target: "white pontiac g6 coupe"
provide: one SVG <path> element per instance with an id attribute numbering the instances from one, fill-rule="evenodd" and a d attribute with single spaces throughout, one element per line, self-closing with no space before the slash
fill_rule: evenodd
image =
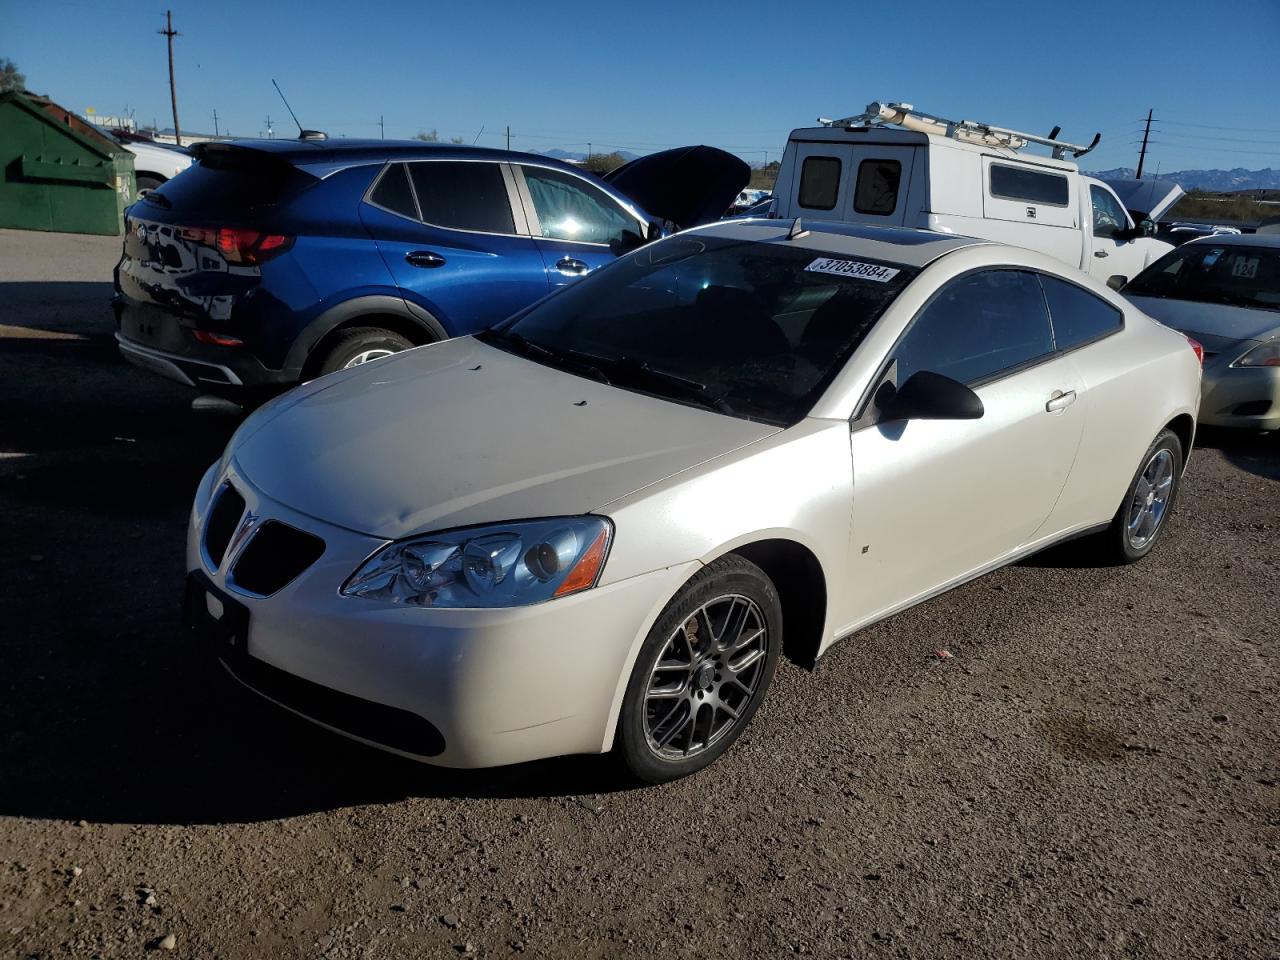
<path id="1" fill-rule="evenodd" d="M 199 485 L 189 526 L 186 616 L 191 631 L 241 682 L 288 709 L 363 742 L 436 764 L 478 768 L 563 754 L 616 752 L 638 778 L 655 783 L 694 772 L 728 750 L 762 702 L 780 654 L 808 663 L 855 630 L 1063 539 L 1089 534 L 1103 562 L 1132 562 L 1148 554 L 1164 532 L 1193 440 L 1201 373 L 1198 344 L 1152 320 L 1102 285 L 1048 257 L 987 242 L 900 229 L 748 219 L 685 232 L 635 251 L 483 334 L 425 346 L 316 380 L 276 399 L 247 419 Z"/>

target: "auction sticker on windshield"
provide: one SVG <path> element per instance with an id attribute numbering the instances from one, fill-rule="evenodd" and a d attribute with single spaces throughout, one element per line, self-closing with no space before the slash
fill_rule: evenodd
<path id="1" fill-rule="evenodd" d="M 858 261 L 833 258 L 817 258 L 806 267 L 806 271 L 819 272 L 880 282 L 887 282 L 901 272 L 897 269 Z"/>

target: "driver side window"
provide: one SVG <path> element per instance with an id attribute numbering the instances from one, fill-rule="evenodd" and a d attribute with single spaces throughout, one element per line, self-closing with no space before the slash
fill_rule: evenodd
<path id="1" fill-rule="evenodd" d="M 1127 215 L 1115 197 L 1110 192 L 1095 185 L 1090 185 L 1093 218 L 1093 232 L 1095 237 L 1110 238 L 1119 230 L 1128 228 Z"/>
<path id="2" fill-rule="evenodd" d="M 1040 286 L 1033 274 L 1011 270 L 988 270 L 961 277 L 942 289 L 916 317 L 893 353 L 897 362 L 896 383 L 900 388 L 912 374 L 926 369 L 972 386 L 1054 352 L 1049 318 Z"/>

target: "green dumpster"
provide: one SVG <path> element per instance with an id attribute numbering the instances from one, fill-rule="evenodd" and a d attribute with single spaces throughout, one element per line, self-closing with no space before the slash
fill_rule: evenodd
<path id="1" fill-rule="evenodd" d="M 123 210 L 137 198 L 132 154 L 77 116 L 43 97 L 11 92 L 0 95 L 0 227 L 119 236 L 123 228 Z"/>

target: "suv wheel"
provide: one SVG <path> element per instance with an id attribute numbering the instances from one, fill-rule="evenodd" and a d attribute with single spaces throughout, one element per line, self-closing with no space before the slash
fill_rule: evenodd
<path id="1" fill-rule="evenodd" d="M 354 328 L 342 332 L 340 336 L 323 354 L 317 367 L 317 376 L 353 367 L 411 348 L 415 345 L 402 335 L 381 328 Z"/>

